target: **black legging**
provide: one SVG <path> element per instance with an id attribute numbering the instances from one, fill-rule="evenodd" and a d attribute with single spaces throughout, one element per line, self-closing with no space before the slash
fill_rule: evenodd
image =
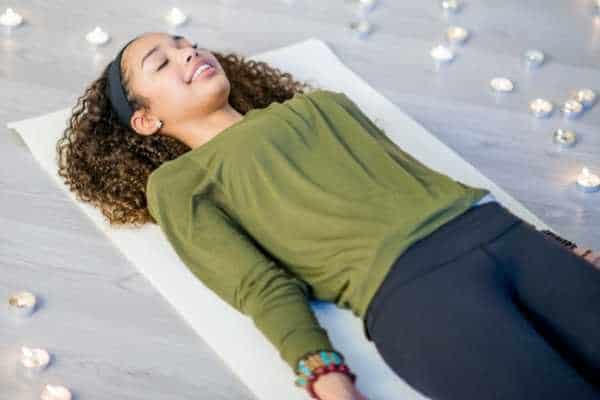
<path id="1" fill-rule="evenodd" d="M 384 361 L 403 381 L 422 394 L 432 399 L 453 400 L 485 399 L 526 400 L 583 400 L 600 399 L 600 271 L 584 259 L 494 202 L 470 209 L 412 246 L 398 258 L 373 300 L 366 315 L 367 338 L 371 338 Z"/>

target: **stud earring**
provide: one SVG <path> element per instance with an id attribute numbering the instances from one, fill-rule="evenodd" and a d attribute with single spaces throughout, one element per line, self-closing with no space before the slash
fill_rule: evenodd
<path id="1" fill-rule="evenodd" d="M 156 123 L 156 127 L 159 129 L 162 128 L 163 122 L 159 120 L 157 124 Z"/>

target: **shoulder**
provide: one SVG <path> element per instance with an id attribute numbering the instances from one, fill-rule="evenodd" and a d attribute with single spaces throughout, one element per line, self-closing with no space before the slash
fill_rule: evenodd
<path id="1" fill-rule="evenodd" d="M 181 211 L 186 209 L 186 206 L 192 198 L 194 193 L 205 183 L 207 174 L 205 169 L 201 166 L 187 160 L 181 159 L 176 163 L 166 162 L 151 172 L 147 179 L 145 191 L 148 210 L 155 220 L 160 223 L 161 216 L 166 215 L 165 210 L 177 210 Z"/>
<path id="2" fill-rule="evenodd" d="M 305 94 L 315 100 L 331 104 L 335 104 L 343 107 L 347 109 L 351 109 L 357 107 L 356 103 L 349 98 L 344 92 L 326 89 L 317 89 Z"/>
<path id="3" fill-rule="evenodd" d="M 159 208 L 162 208 L 162 204 L 164 200 L 161 194 L 170 192 L 172 190 L 169 186 L 170 180 L 163 178 L 163 173 L 168 166 L 163 164 L 150 173 L 147 179 L 145 191 L 147 206 L 149 212 L 160 225 L 161 219 L 158 212 Z"/>

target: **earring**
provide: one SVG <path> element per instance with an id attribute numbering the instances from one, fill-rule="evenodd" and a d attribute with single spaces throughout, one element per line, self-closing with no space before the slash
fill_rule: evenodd
<path id="1" fill-rule="evenodd" d="M 159 120 L 157 124 L 156 125 L 158 129 L 162 128 L 163 122 Z"/>

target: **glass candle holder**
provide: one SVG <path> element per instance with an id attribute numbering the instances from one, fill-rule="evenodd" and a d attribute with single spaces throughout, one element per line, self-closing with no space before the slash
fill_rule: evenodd
<path id="1" fill-rule="evenodd" d="M 36 303 L 36 297 L 33 293 L 26 291 L 21 291 L 21 292 L 11 295 L 8 300 L 7 305 L 8 303 L 9 312 L 13 315 L 17 317 L 26 317 L 31 315 L 35 309 Z"/>
<path id="2" fill-rule="evenodd" d="M 72 400 L 72 395 L 69 389 L 65 386 L 59 385 L 46 384 L 43 389 L 40 395 L 40 400 Z"/>
<path id="3" fill-rule="evenodd" d="M 575 144 L 576 140 L 576 133 L 571 130 L 559 128 L 553 134 L 553 142 L 561 147 L 566 148 L 571 147 Z"/>
<path id="4" fill-rule="evenodd" d="M 592 89 L 587 88 L 583 89 L 572 91 L 571 95 L 571 99 L 573 99 L 581 103 L 584 108 L 591 108 L 594 104 L 597 98 L 596 93 Z"/>
<path id="5" fill-rule="evenodd" d="M 565 117 L 571 119 L 580 116 L 583 111 L 583 104 L 578 101 L 574 99 L 567 99 L 569 100 L 565 101 L 561 109 Z"/>
<path id="6" fill-rule="evenodd" d="M 460 10 L 462 6 L 461 2 L 457 0 L 442 0 L 441 5 L 443 10 L 447 12 L 454 13 L 458 13 Z"/>
<path id="7" fill-rule="evenodd" d="M 523 60 L 525 64 L 528 68 L 536 68 L 540 66 L 544 63 L 545 57 L 544 53 L 542 51 L 534 49 L 528 49 L 523 54 Z"/>
<path id="8" fill-rule="evenodd" d="M 99 46 L 106 44 L 109 40 L 109 36 L 107 32 L 103 31 L 99 26 L 96 26 L 92 31 L 86 34 L 86 40 L 90 43 L 94 45 Z"/>
<path id="9" fill-rule="evenodd" d="M 576 183 L 579 190 L 586 192 L 594 192 L 600 190 L 600 177 L 590 172 L 588 168 L 584 167 L 581 174 L 578 175 Z"/>
<path id="10" fill-rule="evenodd" d="M 529 109 L 531 113 L 535 116 L 539 118 L 543 118 L 548 117 L 552 114 L 554 107 L 550 101 L 539 98 L 532 100 L 529 104 Z"/>
<path id="11" fill-rule="evenodd" d="M 371 32 L 373 27 L 371 23 L 364 17 L 350 22 L 348 26 L 350 30 L 357 38 L 362 39 L 366 38 Z"/>
<path id="12" fill-rule="evenodd" d="M 22 346 L 21 349 L 22 352 L 20 360 L 21 365 L 24 371 L 27 376 L 37 376 L 41 371 L 45 370 L 48 365 L 50 361 L 50 355 L 45 349 L 39 348 L 31 348 L 26 346 Z"/>
<path id="13" fill-rule="evenodd" d="M 173 7 L 170 11 L 165 17 L 166 21 L 172 25 L 176 27 L 182 25 L 186 22 L 187 22 L 187 17 L 179 8 L 175 7 Z"/>
<path id="14" fill-rule="evenodd" d="M 495 77 L 497 78 L 493 78 L 490 82 L 490 87 L 496 92 L 510 92 L 514 90 L 514 84 L 510 79 L 502 77 Z"/>
<path id="15" fill-rule="evenodd" d="M 451 49 L 447 47 L 442 45 L 438 45 L 430 50 L 430 55 L 436 62 L 441 63 L 448 63 L 452 61 L 455 57 L 455 53 Z"/>
<path id="16" fill-rule="evenodd" d="M 16 12 L 11 8 L 7 8 L 5 12 L 0 15 L 0 25 L 12 28 L 18 26 L 23 23 L 23 18 L 20 14 Z"/>
<path id="17" fill-rule="evenodd" d="M 468 38 L 470 34 L 468 30 L 462 27 L 458 26 L 452 26 L 447 29 L 446 33 L 446 37 L 449 42 L 453 44 L 463 44 Z"/>

